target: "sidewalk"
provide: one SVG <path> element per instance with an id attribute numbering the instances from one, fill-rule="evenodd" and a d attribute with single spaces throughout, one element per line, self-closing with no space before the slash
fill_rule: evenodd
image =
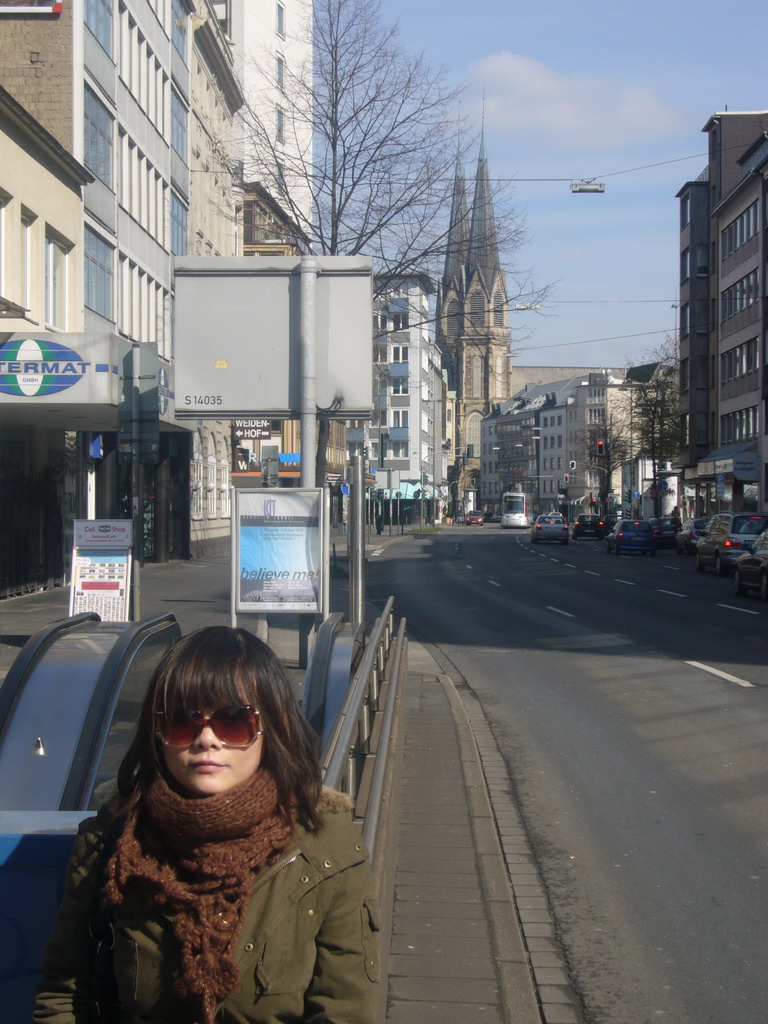
<path id="1" fill-rule="evenodd" d="M 421 644 L 411 640 L 408 649 L 408 674 L 401 704 L 393 793 L 387 821 L 389 837 L 382 910 L 391 924 L 391 943 L 382 960 L 388 979 L 386 1007 L 380 1018 L 391 1024 L 543 1024 L 577 1024 L 581 1019 L 558 951 L 544 891 L 509 789 L 506 769 L 480 706 L 467 686 L 456 687 Z M 141 574 L 141 617 L 174 613 L 185 633 L 204 625 L 230 623 L 228 559 L 146 565 Z M 27 637 L 54 620 L 68 615 L 68 591 L 57 590 L 0 602 L 0 681 Z M 295 615 L 269 616 L 269 640 L 300 689 Z M 331 578 L 331 607 L 347 615 L 346 538 L 335 538 L 339 572 Z M 407 551 L 408 535 L 368 537 L 368 555 L 397 541 Z"/>

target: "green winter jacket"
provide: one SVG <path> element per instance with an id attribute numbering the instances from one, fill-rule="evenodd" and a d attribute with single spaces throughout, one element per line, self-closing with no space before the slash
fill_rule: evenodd
<path id="1" fill-rule="evenodd" d="M 325 826 L 315 834 L 297 825 L 293 841 L 277 863 L 256 875 L 245 923 L 236 942 L 241 983 L 220 1005 L 216 1021 L 227 1024 L 373 1024 L 378 976 L 378 911 L 373 897 L 370 867 L 358 828 L 352 822 L 347 797 L 326 788 L 319 804 Z M 53 934 L 45 950 L 33 1019 L 48 1024 L 90 1024 L 88 996 L 89 957 L 88 925 L 103 877 L 103 845 L 109 817 L 104 812 L 81 823 L 70 861 L 65 891 Z M 196 1024 L 195 1008 L 182 1003 L 172 990 L 179 965 L 178 947 L 168 917 L 133 894 L 114 910 L 114 966 L 125 1024 Z"/>

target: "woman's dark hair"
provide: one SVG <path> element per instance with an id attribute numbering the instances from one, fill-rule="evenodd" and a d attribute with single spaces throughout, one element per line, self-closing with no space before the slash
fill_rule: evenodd
<path id="1" fill-rule="evenodd" d="M 166 773 L 160 742 L 156 734 L 158 712 L 166 713 L 183 708 L 205 710 L 236 704 L 251 704 L 259 710 L 264 731 L 261 765 L 271 772 L 277 784 L 279 804 L 284 814 L 293 809 L 302 823 L 311 828 L 319 827 L 320 819 L 317 807 L 321 786 L 316 736 L 301 712 L 282 666 L 274 653 L 266 644 L 244 629 L 212 625 L 181 638 L 166 651 L 154 672 L 144 699 L 134 738 L 118 770 L 118 785 L 125 811 L 135 806 L 158 775 Z"/>

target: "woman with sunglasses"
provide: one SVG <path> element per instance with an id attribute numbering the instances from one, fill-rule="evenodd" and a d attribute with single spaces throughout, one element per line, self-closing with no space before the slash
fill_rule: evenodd
<path id="1" fill-rule="evenodd" d="M 93 990 L 89 934 L 102 889 L 112 910 L 113 966 L 119 1012 L 113 1019 L 130 1024 L 203 1024 L 287 1022 L 370 1024 L 375 1018 L 378 926 L 368 859 L 345 796 L 321 787 L 315 736 L 300 712 L 284 672 L 272 650 L 245 630 L 212 626 L 182 638 L 165 654 L 149 683 L 134 738 L 118 772 L 118 797 L 81 825 L 54 934 L 46 949 L 34 1020 L 62 1024 L 91 1021 Z M 110 844 L 111 821 L 118 820 L 119 837 Z"/>

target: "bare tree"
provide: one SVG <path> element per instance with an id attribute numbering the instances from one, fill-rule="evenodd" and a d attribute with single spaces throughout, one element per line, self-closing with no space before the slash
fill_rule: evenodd
<path id="1" fill-rule="evenodd" d="M 588 426 L 586 433 L 586 444 L 589 468 L 599 472 L 598 496 L 601 509 L 605 512 L 608 508 L 608 499 L 611 481 L 615 472 L 632 457 L 632 440 L 630 423 L 623 411 L 609 406 L 605 423 Z"/>
<path id="2" fill-rule="evenodd" d="M 313 67 L 283 67 L 278 128 L 273 108 L 252 95 L 241 113 L 247 135 L 247 177 L 260 181 L 279 201 L 308 238 L 316 255 L 371 255 L 381 291 L 386 291 L 387 277 L 416 271 L 436 273 L 446 255 L 448 219 L 461 129 L 456 112 L 459 90 L 447 85 L 445 69 L 433 69 L 421 54 L 409 54 L 400 37 L 398 26 L 384 25 L 379 0 L 315 0 L 313 8 Z M 497 216 L 500 249 L 507 250 L 520 244 L 523 227 L 510 209 Z M 271 66 L 258 61 L 266 92 L 275 92 Z"/>
<path id="3" fill-rule="evenodd" d="M 664 463 L 675 459 L 679 455 L 681 445 L 679 411 L 679 385 L 677 352 L 674 340 L 669 337 L 663 347 L 655 353 L 653 372 L 644 380 L 637 382 L 634 386 L 634 413 L 638 427 L 638 440 L 641 452 L 652 464 L 652 490 L 655 516 L 661 515 L 661 499 L 659 473 Z"/>
<path id="4" fill-rule="evenodd" d="M 410 54 L 400 38 L 398 27 L 384 24 L 379 0 L 314 0 L 312 24 L 312 66 L 281 65 L 277 119 L 274 106 L 275 84 L 271 61 L 257 61 L 265 92 L 248 97 L 242 118 L 246 134 L 246 178 L 259 181 L 276 198 L 309 241 L 312 253 L 326 255 L 367 255 L 373 259 L 377 294 L 386 293 L 393 277 L 416 272 L 440 275 L 447 254 L 449 222 L 457 161 L 467 147 L 456 111 L 459 90 L 448 85 L 445 69 L 433 69 L 421 54 Z M 494 190 L 495 240 L 501 252 L 513 252 L 523 241 L 523 227 L 508 201 L 509 185 Z M 323 479 L 325 442 L 322 419 L 318 442 L 317 479 Z"/>

